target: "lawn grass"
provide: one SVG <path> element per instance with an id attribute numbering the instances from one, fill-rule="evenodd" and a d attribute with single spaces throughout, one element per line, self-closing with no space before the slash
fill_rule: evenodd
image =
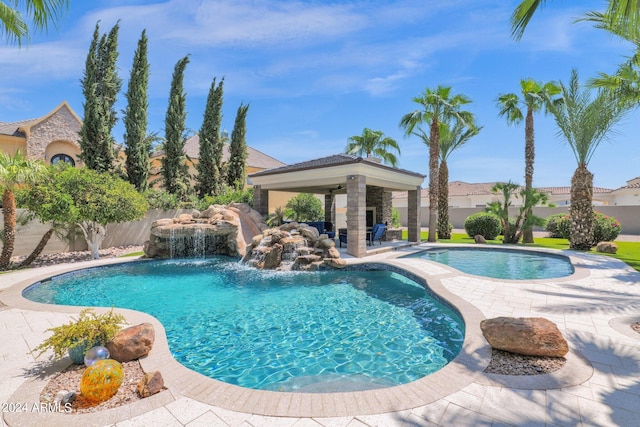
<path id="1" fill-rule="evenodd" d="M 611 256 L 624 262 L 636 270 L 640 272 L 640 242 L 633 242 L 615 241 L 618 246 L 618 250 L 616 254 L 612 254 L 596 253 L 599 255 Z M 542 237 L 536 237 L 533 244 L 519 244 L 518 246 L 547 248 L 561 250 L 569 250 L 569 241 L 566 239 Z M 463 233 L 452 233 L 451 239 L 446 240 L 442 239 L 438 239 L 438 243 L 474 243 L 474 239 Z M 494 240 L 487 240 L 487 244 L 502 244 L 501 236 Z M 421 240 L 426 241 L 428 237 L 428 232 L 423 231 L 421 234 Z M 403 239 L 407 239 L 407 230 L 403 230 Z M 595 247 L 590 252 L 596 254 Z"/>
<path id="2" fill-rule="evenodd" d="M 118 256 L 121 258 L 126 257 L 128 257 L 140 256 L 144 255 L 144 253 L 143 251 L 137 251 L 139 252 L 134 252 Z"/>

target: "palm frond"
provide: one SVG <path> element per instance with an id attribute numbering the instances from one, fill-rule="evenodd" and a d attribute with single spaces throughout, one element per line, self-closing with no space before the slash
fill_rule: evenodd
<path id="1" fill-rule="evenodd" d="M 519 41 L 522 37 L 526 28 L 539 6 L 544 5 L 545 0 L 523 0 L 515 9 L 511 17 L 511 36 L 515 39 Z"/>

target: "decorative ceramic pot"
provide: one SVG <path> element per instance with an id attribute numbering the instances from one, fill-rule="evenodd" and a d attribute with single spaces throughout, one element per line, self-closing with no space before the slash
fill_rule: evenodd
<path id="1" fill-rule="evenodd" d="M 86 350 L 99 344 L 100 343 L 95 343 L 87 348 L 87 340 L 83 340 L 79 342 L 74 346 L 69 348 L 68 351 L 69 356 L 74 364 L 78 364 L 80 365 L 84 364 L 84 358 Z"/>

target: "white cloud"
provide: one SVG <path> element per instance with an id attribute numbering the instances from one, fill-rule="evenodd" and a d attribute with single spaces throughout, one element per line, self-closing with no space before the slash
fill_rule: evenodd
<path id="1" fill-rule="evenodd" d="M 357 13 L 357 8 L 350 4 L 338 4 L 306 3 L 298 1 L 238 0 L 223 0 L 214 2 L 202 2 L 194 9 L 187 9 L 186 21 L 174 21 L 174 25 L 167 28 L 164 37 L 178 39 L 193 45 L 221 46 L 228 45 L 277 46 L 282 43 L 317 42 L 318 38 L 336 37 L 356 31 L 367 25 L 366 17 Z M 175 0 L 172 4 L 185 4 Z"/>
<path id="2" fill-rule="evenodd" d="M 61 80 L 75 77 L 79 78 L 87 52 L 68 41 L 57 41 L 31 45 L 21 49 L 9 47 L 0 47 L 0 73 L 3 77 L 3 84 L 19 85 L 23 81 L 31 81 L 43 78 L 50 80 Z"/>

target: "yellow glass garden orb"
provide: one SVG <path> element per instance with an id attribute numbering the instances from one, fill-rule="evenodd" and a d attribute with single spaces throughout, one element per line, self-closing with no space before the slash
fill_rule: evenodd
<path id="1" fill-rule="evenodd" d="M 123 381 L 124 375 L 123 369 L 121 364 L 115 360 L 111 359 L 105 359 L 97 361 L 86 369 L 83 374 L 80 383 L 80 391 L 82 396 L 93 403 L 99 403 L 107 400 L 115 394 Z"/>

